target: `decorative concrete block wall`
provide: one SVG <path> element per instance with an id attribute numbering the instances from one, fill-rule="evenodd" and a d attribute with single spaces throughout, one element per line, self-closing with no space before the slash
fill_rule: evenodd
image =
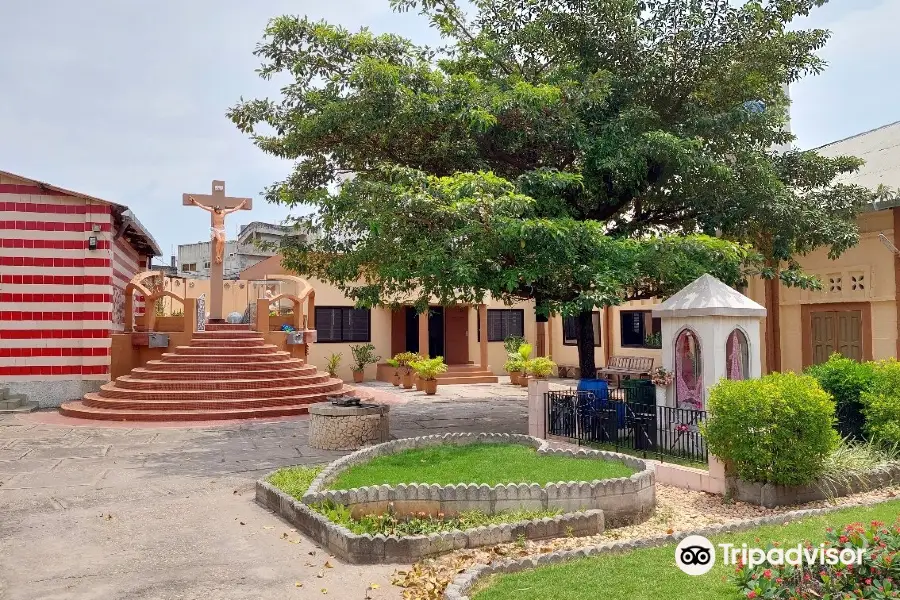
<path id="1" fill-rule="evenodd" d="M 514 541 L 520 536 L 530 539 L 544 539 L 567 535 L 582 536 L 600 534 L 609 523 L 616 526 L 638 523 L 647 519 L 655 507 L 655 474 L 644 461 L 628 456 L 592 450 L 562 450 L 550 448 L 545 441 L 528 436 L 505 434 L 448 434 L 398 440 L 363 449 L 334 461 L 318 475 L 301 501 L 295 500 L 263 480 L 257 483 L 257 501 L 280 515 L 342 559 L 355 563 L 408 562 L 455 549 L 470 548 Z M 638 472 L 630 477 L 586 482 L 563 482 L 547 484 L 460 484 L 452 485 L 420 484 L 379 485 L 347 490 L 329 490 L 323 489 L 349 467 L 369 461 L 376 457 L 411 449 L 443 444 L 467 445 L 475 443 L 516 443 L 533 447 L 541 455 L 558 455 L 587 460 L 613 460 L 622 462 Z M 452 515 L 475 510 L 489 514 L 520 509 L 541 510 L 561 510 L 564 514 L 555 517 L 424 536 L 386 537 L 354 534 L 345 528 L 329 521 L 310 507 L 327 501 L 349 507 L 354 517 L 391 511 L 400 515 L 419 513 Z"/>

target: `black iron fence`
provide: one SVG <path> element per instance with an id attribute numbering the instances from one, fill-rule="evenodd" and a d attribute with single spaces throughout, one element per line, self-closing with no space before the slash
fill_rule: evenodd
<path id="1" fill-rule="evenodd" d="M 594 392 L 564 391 L 546 393 L 547 418 L 546 425 L 548 435 L 567 438 L 579 444 L 600 445 L 615 450 L 625 450 L 649 458 L 667 459 L 676 458 L 705 463 L 708 459 L 706 444 L 699 431 L 699 425 L 706 419 L 706 411 L 656 406 L 655 399 L 651 402 L 639 389 L 611 389 L 608 398 L 598 397 Z"/>

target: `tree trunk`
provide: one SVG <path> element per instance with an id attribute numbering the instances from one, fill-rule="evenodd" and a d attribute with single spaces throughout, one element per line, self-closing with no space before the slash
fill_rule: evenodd
<path id="1" fill-rule="evenodd" d="M 595 345 L 593 325 L 593 313 L 589 310 L 579 314 L 577 318 L 577 345 L 580 371 L 582 379 L 596 379 L 595 350 Z"/>

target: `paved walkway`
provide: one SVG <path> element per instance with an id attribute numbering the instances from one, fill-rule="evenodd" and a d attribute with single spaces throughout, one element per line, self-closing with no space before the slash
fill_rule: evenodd
<path id="1" fill-rule="evenodd" d="M 134 427 L 60 424 L 52 412 L 0 417 L 0 597 L 11 600 L 58 599 L 204 599 L 315 598 L 324 596 L 349 600 L 401 598 L 400 590 L 389 584 L 395 566 L 345 566 L 318 548 L 254 502 L 254 481 L 262 475 L 284 465 L 325 463 L 343 454 L 307 447 L 308 420 L 296 419 L 187 428 Z M 402 437 L 461 431 L 525 433 L 528 424 L 524 391 L 507 385 L 445 386 L 437 397 L 399 390 L 391 408 L 392 435 Z M 374 384 L 377 395 L 394 393 L 390 385 Z"/>

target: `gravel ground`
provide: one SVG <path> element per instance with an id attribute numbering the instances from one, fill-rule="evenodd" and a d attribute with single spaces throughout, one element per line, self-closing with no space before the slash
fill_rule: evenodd
<path id="1" fill-rule="evenodd" d="M 639 525 L 613 529 L 596 536 L 516 543 L 475 550 L 464 550 L 420 562 L 408 571 L 396 571 L 392 582 L 404 588 L 404 598 L 410 600 L 436 600 L 441 598 L 443 590 L 454 576 L 477 563 L 489 564 L 496 559 L 544 554 L 558 550 L 588 547 L 611 541 L 625 540 L 697 529 L 705 526 L 725 524 L 802 509 L 870 502 L 897 497 L 900 492 L 900 486 L 839 498 L 830 504 L 824 501 L 795 506 L 770 509 L 738 502 L 724 502 L 722 497 L 701 492 L 690 491 L 657 484 L 657 508 L 655 514 L 647 521 Z"/>

